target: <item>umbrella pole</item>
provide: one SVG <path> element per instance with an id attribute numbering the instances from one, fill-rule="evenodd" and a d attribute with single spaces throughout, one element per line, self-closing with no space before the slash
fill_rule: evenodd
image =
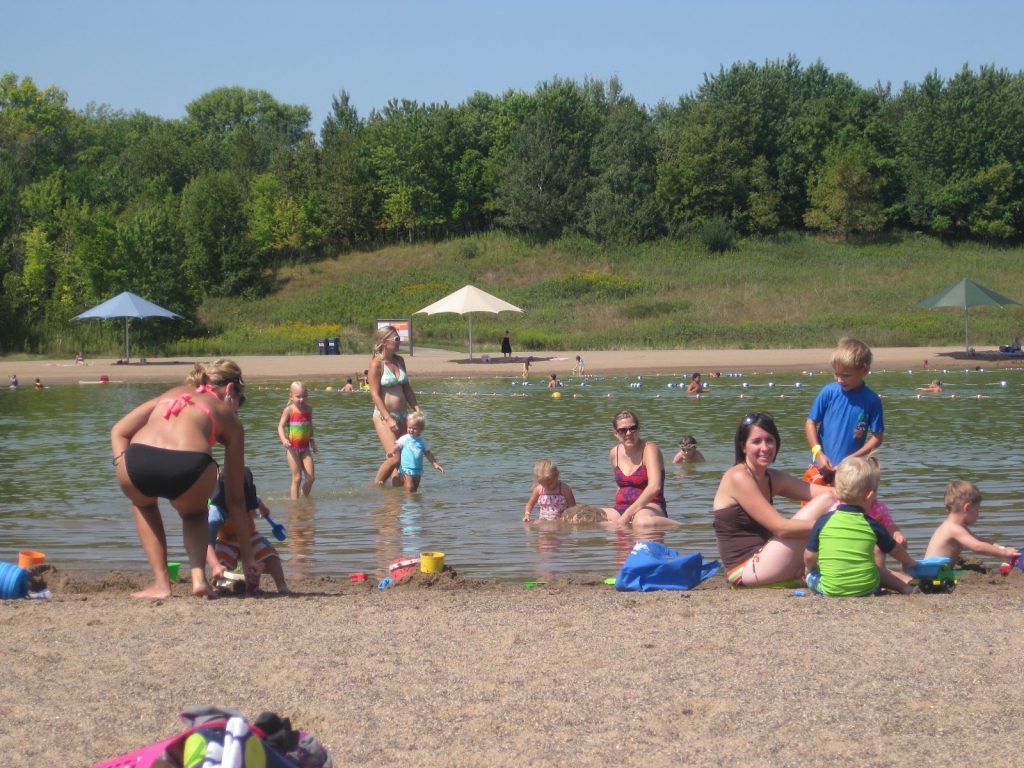
<path id="1" fill-rule="evenodd" d="M 969 309 L 965 305 L 965 351 L 969 353 L 970 348 L 969 341 Z"/>
<path id="2" fill-rule="evenodd" d="M 468 312 L 469 343 L 469 355 L 471 362 L 473 358 L 472 329 L 472 314 Z"/>
<path id="3" fill-rule="evenodd" d="M 130 320 L 127 316 L 125 319 L 125 363 L 127 364 L 129 360 L 129 322 Z"/>

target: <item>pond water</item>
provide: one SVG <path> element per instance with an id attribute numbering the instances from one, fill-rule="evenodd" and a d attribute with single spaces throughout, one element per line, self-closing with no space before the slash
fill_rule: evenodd
<path id="1" fill-rule="evenodd" d="M 568 381 L 556 400 L 538 376 L 526 387 L 517 378 L 418 380 L 413 383 L 429 420 L 425 432 L 446 472 L 443 476 L 427 467 L 419 494 L 375 487 L 371 481 L 382 454 L 370 421 L 370 397 L 327 390 L 330 382 L 309 382 L 318 445 L 317 478 L 311 499 L 288 499 L 289 474 L 275 428 L 288 396 L 285 384 L 250 385 L 243 417 L 247 432 L 247 463 L 253 469 L 259 492 L 290 536 L 279 546 L 288 576 L 340 575 L 363 570 L 382 578 L 391 560 L 405 554 L 439 550 L 461 575 L 507 580 L 563 575 L 613 576 L 634 542 L 630 534 L 601 526 L 523 525 L 520 517 L 532 487 L 532 466 L 541 457 L 554 459 L 580 503 L 609 506 L 615 491 L 607 456 L 612 440 L 609 419 L 621 408 L 632 408 L 640 417 L 643 437 L 659 443 L 669 463 L 682 433 L 696 436 L 707 463 L 682 468 L 668 464 L 666 487 L 670 516 L 689 524 L 664 536 L 665 543 L 674 549 L 717 557 L 709 510 L 721 473 L 733 462 L 732 434 L 743 413 L 766 410 L 775 416 L 783 439 L 777 467 L 799 475 L 809 462 L 802 426 L 812 399 L 831 376 L 815 373 L 723 374 L 700 400 L 685 394 L 681 386 L 690 376 L 598 377 Z M 83 570 L 146 570 L 129 506 L 117 486 L 110 460 L 109 428 L 125 411 L 166 388 L 152 385 L 106 385 L 0 391 L 0 426 L 8 437 L 0 458 L 0 560 L 16 562 L 19 549 L 40 550 L 57 568 Z M 873 372 L 867 383 L 884 397 L 886 429 L 880 494 L 909 540 L 911 554 L 920 556 L 942 515 L 944 486 L 952 478 L 977 482 L 985 496 L 976 533 L 1013 545 L 1024 544 L 1024 511 L 1021 504 L 1021 415 L 1024 411 L 1024 370 L 947 370 Z M 171 560 L 185 560 L 178 515 L 164 502 Z M 914 389 L 939 376 L 946 386 L 944 394 L 918 396 Z M 788 514 L 796 508 L 786 500 L 779 507 Z"/>

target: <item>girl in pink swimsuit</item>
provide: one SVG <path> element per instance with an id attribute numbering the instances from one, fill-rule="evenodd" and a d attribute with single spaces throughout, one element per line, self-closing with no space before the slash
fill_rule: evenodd
<path id="1" fill-rule="evenodd" d="M 558 521 L 567 508 L 575 506 L 576 502 L 571 487 L 560 480 L 560 475 L 557 466 L 549 460 L 543 459 L 535 463 L 534 472 L 535 486 L 525 507 L 523 522 L 530 522 L 533 507 L 539 505 L 539 520 Z"/>

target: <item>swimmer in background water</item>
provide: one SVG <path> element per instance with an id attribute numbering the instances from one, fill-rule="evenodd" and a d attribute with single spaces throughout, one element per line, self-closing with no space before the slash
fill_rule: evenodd
<path id="1" fill-rule="evenodd" d="M 679 450 L 672 459 L 672 464 L 689 463 L 700 463 L 705 461 L 705 457 L 698 449 L 696 439 L 691 435 L 684 435 L 679 442 Z"/>
<path id="2" fill-rule="evenodd" d="M 705 389 L 699 372 L 692 374 L 691 380 L 687 386 L 686 391 L 687 394 L 701 394 Z"/>
<path id="3" fill-rule="evenodd" d="M 548 382 L 547 387 L 550 388 L 555 388 L 563 386 L 562 382 L 557 378 L 557 374 L 552 373 Z"/>
<path id="4" fill-rule="evenodd" d="M 943 386 L 940 380 L 934 379 L 930 384 L 924 387 L 917 387 L 915 390 L 932 393 L 942 393 L 944 390 Z"/>

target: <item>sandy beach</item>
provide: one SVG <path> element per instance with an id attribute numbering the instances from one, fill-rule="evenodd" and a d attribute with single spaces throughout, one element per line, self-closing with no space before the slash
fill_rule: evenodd
<path id="1" fill-rule="evenodd" d="M 569 351 L 535 353 L 523 352 L 507 360 L 490 352 L 490 362 L 484 362 L 479 350 L 471 360 L 466 354 L 417 347 L 412 355 L 402 348 L 414 384 L 417 377 L 497 377 L 520 376 L 524 357 L 532 356 L 531 376 L 546 379 L 552 372 L 564 377 L 572 371 L 577 353 L 585 359 L 587 375 L 669 374 L 695 372 L 827 370 L 832 349 L 671 350 Z M 99 383 L 104 375 L 112 382 L 155 382 L 173 384 L 182 382 L 196 360 L 177 358 L 150 358 L 144 363 L 134 361 L 128 365 L 118 365 L 111 359 L 87 360 L 85 365 L 75 365 L 72 360 L 4 361 L 3 374 L 17 373 L 21 387 L 31 387 L 37 377 L 46 385 Z M 248 381 L 288 381 L 297 379 L 344 384 L 346 378 L 355 378 L 369 366 L 370 355 L 233 356 Z M 980 365 L 984 367 L 1021 367 L 1022 360 L 981 352 L 969 358 L 963 349 L 948 347 L 874 347 L 874 370 L 937 369 Z"/>
<path id="2" fill-rule="evenodd" d="M 279 712 L 326 743 L 336 766 L 592 766 L 613 764 L 662 766 L 1009 765 L 1016 762 L 1024 714 L 1019 706 L 1024 573 L 968 573 L 953 594 L 835 600 L 795 596 L 793 589 L 731 591 L 718 576 L 692 592 L 619 593 L 595 580 L 580 578 L 539 587 L 464 581 L 453 573 L 415 577 L 385 591 L 328 578 L 296 584 L 297 596 L 204 601 L 188 597 L 182 584 L 170 600 L 136 604 L 127 595 L 142 577 L 116 573 L 90 578 L 49 573 L 54 599 L 0 602 L 4 726 L 0 746 L 7 765 L 86 766 L 178 732 L 177 711 L 191 704 L 233 705 L 254 719 L 264 709 Z"/>
<path id="3" fill-rule="evenodd" d="M 796 596 L 794 589 L 730 590 L 721 574 L 691 592 L 618 593 L 596 576 L 553 581 L 540 587 L 464 579 L 451 569 L 434 577 L 421 574 L 384 591 L 336 575 L 291 583 L 296 594 L 260 598 L 194 599 L 180 583 L 169 600 L 135 603 L 128 595 L 145 584 L 145 573 L 63 573 L 58 565 L 41 573 L 54 597 L 47 600 L 0 601 L 0 650 L 2 654 L 0 751 L 8 765 L 88 766 L 179 732 L 178 711 L 199 704 L 236 707 L 253 719 L 263 710 L 275 711 L 325 742 L 336 766 L 592 766 L 613 764 L 662 766 L 1007 765 L 1017 762 L 1024 715 L 1017 703 L 1024 648 L 1024 572 L 968 571 L 952 594 L 833 599 Z M 532 375 L 568 374 L 576 354 L 582 354 L 592 375 L 746 371 L 826 370 L 830 349 L 717 351 L 571 352 L 537 354 Z M 98 380 L 178 383 L 191 367 L 191 360 L 158 360 L 124 366 L 96 359 L 83 366 L 64 361 L 7 363 L 27 388 L 37 376 L 50 386 Z M 337 385 L 366 368 L 367 356 L 236 357 L 249 381 L 304 379 Z M 418 349 L 407 359 L 412 377 L 518 376 L 522 363 L 472 360 L 448 352 Z M 922 348 L 875 349 L 875 370 L 975 365 L 1020 367 L 1020 361 L 964 357 L 962 350 Z"/>

